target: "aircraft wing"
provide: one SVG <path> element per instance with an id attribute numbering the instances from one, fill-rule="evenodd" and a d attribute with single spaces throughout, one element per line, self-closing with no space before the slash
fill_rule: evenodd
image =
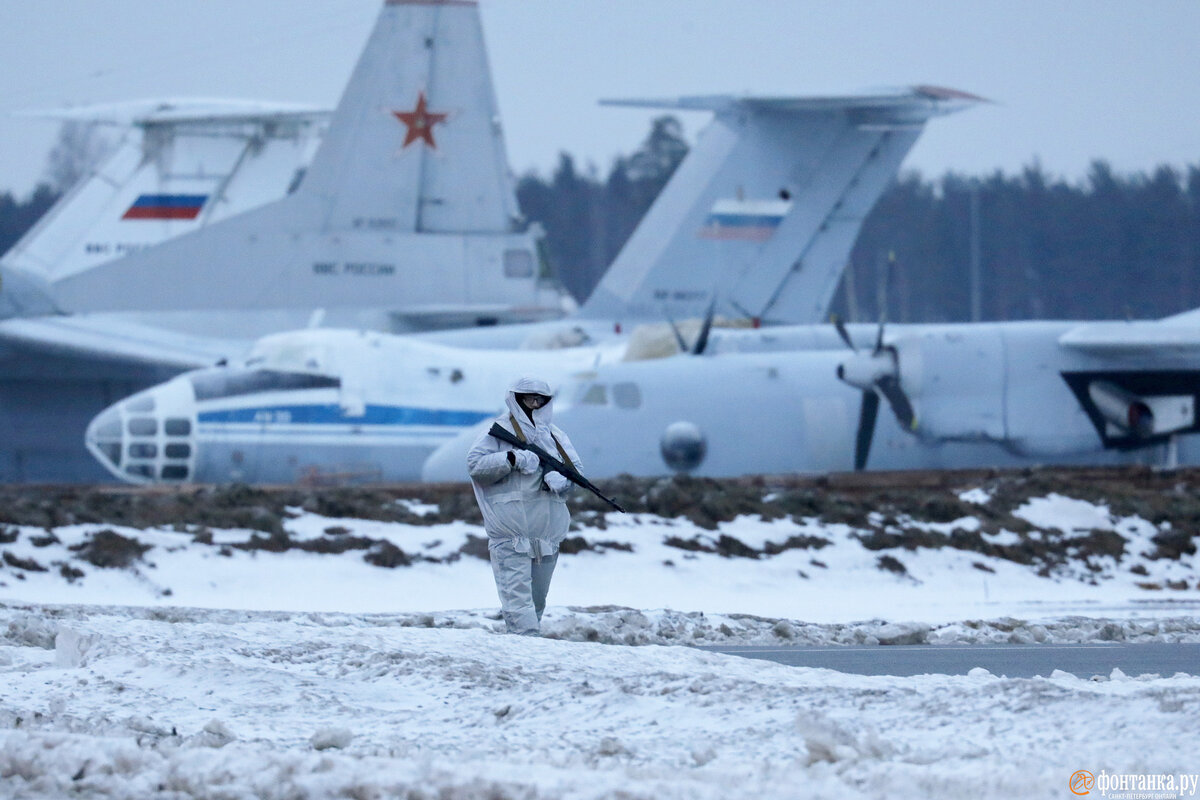
<path id="1" fill-rule="evenodd" d="M 48 355 L 128 363 L 132 366 L 153 366 L 184 370 L 207 366 L 242 355 L 248 348 L 249 342 L 192 336 L 142 324 L 102 317 L 75 315 L 7 319 L 0 322 L 0 352 L 5 356 L 0 362 L 0 376 L 7 370 L 4 364 L 14 357 Z"/>
<path id="2" fill-rule="evenodd" d="M 1083 324 L 1068 331 L 1059 338 L 1059 345 L 1097 356 L 1162 356 L 1195 356 L 1200 354 L 1200 324 L 1181 324 L 1169 319 L 1154 321 L 1102 322 Z"/>

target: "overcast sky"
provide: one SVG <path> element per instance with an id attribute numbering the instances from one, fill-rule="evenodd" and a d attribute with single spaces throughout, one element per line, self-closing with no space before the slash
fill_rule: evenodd
<path id="1" fill-rule="evenodd" d="M 563 150 L 605 172 L 614 156 L 632 151 L 644 136 L 654 112 L 598 107 L 598 99 L 716 93 L 821 94 L 920 84 L 944 85 L 983 95 L 995 104 L 934 121 L 905 164 L 926 174 L 1015 172 L 1036 159 L 1051 173 L 1078 180 L 1094 159 L 1106 159 L 1121 173 L 1200 163 L 1200 3 L 1195 0 L 698 0 L 482 0 L 483 21 L 511 162 L 518 174 L 533 168 L 547 174 Z M 46 155 L 57 134 L 57 124 L 11 116 L 17 110 L 166 96 L 230 97 L 311 103 L 333 108 L 377 14 L 381 0 L 2 0 L 0 9 L 0 189 L 25 195 L 44 174 Z M 683 117 L 689 141 L 704 122 L 702 115 Z"/>

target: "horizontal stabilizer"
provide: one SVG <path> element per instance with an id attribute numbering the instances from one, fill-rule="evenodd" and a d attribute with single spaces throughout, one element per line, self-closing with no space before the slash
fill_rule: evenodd
<path id="1" fill-rule="evenodd" d="M 206 98 L 153 98 L 149 99 L 54 109 L 42 109 L 17 112 L 16 116 L 62 121 L 133 127 L 157 125 L 222 122 L 233 123 L 255 123 L 306 120 L 323 121 L 330 116 L 330 110 L 308 105 L 265 101 Z"/>
<path id="2" fill-rule="evenodd" d="M 840 112 L 893 111 L 900 112 L 896 119 L 902 119 L 910 112 L 916 112 L 912 118 L 922 123 L 931 116 L 951 113 L 988 100 L 963 91 L 930 86 L 918 86 L 887 93 L 837 96 L 792 96 L 716 95 L 650 99 L 617 99 L 601 100 L 602 105 L 727 113 L 738 108 L 792 112 L 836 111 Z"/>

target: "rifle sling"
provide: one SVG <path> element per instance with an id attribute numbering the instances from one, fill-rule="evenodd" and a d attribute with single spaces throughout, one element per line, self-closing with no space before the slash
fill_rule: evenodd
<path id="1" fill-rule="evenodd" d="M 550 431 L 551 436 L 561 457 L 562 463 L 574 469 L 578 472 L 578 469 L 568 455 L 556 436 Z M 528 443 L 528 440 L 519 424 L 514 416 L 510 413 L 509 417 L 513 427 L 516 436 L 523 442 Z"/>

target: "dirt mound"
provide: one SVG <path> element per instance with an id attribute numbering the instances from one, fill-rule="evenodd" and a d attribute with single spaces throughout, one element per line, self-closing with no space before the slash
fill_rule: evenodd
<path id="1" fill-rule="evenodd" d="M 1094 558 L 1126 556 L 1127 540 L 1110 530 L 1060 532 L 1038 531 L 1014 513 L 1031 498 L 1056 494 L 1107 505 L 1113 515 L 1141 517 L 1163 528 L 1146 559 L 1175 559 L 1196 553 L 1195 533 L 1200 527 L 1200 469 L 1156 471 L 1145 468 L 1042 469 L 841 474 L 815 477 L 774 476 L 721 480 L 680 476 L 640 480 L 627 476 L 599 482 L 600 488 L 631 512 L 686 519 L 705 532 L 741 516 L 848 524 L 867 549 L 880 552 L 881 568 L 895 570 L 894 558 L 905 550 L 953 548 L 1033 566 L 1045 575 L 1070 559 L 1087 564 Z M 467 484 L 414 484 L 347 488 L 216 486 L 140 489 L 125 487 L 0 487 L 0 542 L 13 540 L 15 525 L 49 528 L 84 523 L 140 528 L 175 527 L 211 544 L 211 528 L 255 531 L 241 548 L 280 551 L 295 548 L 327 551 L 362 550 L 371 562 L 390 567 L 406 565 L 419 558 L 381 541 L 351 536 L 345 528 L 330 528 L 328 539 L 301 543 L 288 538 L 285 521 L 305 511 L 329 517 L 428 525 L 459 521 L 482 523 L 472 492 Z M 715 552 L 732 559 L 769 557 L 787 549 L 818 550 L 829 542 L 809 535 L 758 550 L 725 534 L 714 536 L 668 537 L 667 543 L 684 550 Z M 611 509 L 592 494 L 578 490 L 572 497 L 574 549 L 621 549 L 627 545 L 577 533 L 606 529 Z M 96 566 L 128 566 L 145 552 L 110 530 L 95 534 L 78 555 Z M 950 524 L 968 518 L 979 519 L 979 526 L 951 527 L 948 532 L 931 531 L 924 523 Z M 487 555 L 481 539 L 450 557 Z M 984 537 L 1004 531 L 1016 534 L 1018 540 L 998 545 Z M 29 570 L 42 565 L 10 563 L 12 567 Z"/>
<path id="2" fill-rule="evenodd" d="M 126 568 L 141 558 L 148 550 L 152 549 L 150 545 L 142 544 L 135 539 L 123 536 L 111 530 L 103 530 L 94 534 L 84 543 L 71 547 L 81 559 L 101 568 Z"/>

